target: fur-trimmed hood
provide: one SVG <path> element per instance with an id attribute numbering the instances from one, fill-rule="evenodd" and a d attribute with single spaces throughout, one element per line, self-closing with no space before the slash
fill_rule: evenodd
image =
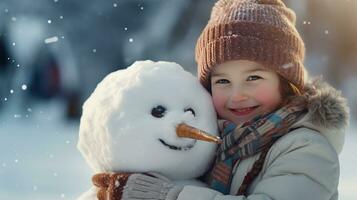
<path id="1" fill-rule="evenodd" d="M 349 123 L 349 109 L 347 104 L 347 100 L 341 95 L 341 91 L 337 90 L 325 82 L 322 82 L 321 80 L 317 80 L 312 83 L 309 83 L 305 86 L 308 88 L 315 91 L 313 94 L 309 95 L 308 106 L 308 112 L 306 116 L 293 126 L 296 127 L 304 126 L 318 131 L 326 137 L 331 144 L 335 149 L 338 154 L 342 151 L 343 146 L 345 137 L 345 130 Z"/>

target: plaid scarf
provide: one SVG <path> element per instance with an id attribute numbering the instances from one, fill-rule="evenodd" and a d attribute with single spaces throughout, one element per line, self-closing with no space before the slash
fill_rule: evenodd
<path id="1" fill-rule="evenodd" d="M 217 157 L 212 170 L 209 175 L 208 184 L 214 189 L 224 194 L 229 194 L 232 178 L 238 165 L 240 160 L 254 155 L 268 148 L 270 148 L 273 143 L 282 136 L 289 132 L 291 126 L 300 119 L 307 113 L 306 104 L 306 98 L 300 96 L 295 98 L 287 104 L 274 112 L 256 117 L 252 120 L 245 123 L 240 127 L 237 128 L 236 125 L 228 121 L 223 121 L 219 123 L 221 130 L 221 135 L 223 139 L 223 143 L 218 148 Z"/>

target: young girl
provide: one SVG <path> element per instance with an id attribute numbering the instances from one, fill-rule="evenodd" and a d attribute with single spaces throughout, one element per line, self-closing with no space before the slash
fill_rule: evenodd
<path id="1" fill-rule="evenodd" d="M 208 183 L 212 189 L 192 186 L 179 187 L 174 185 L 166 178 L 158 175 L 142 174 L 114 174 L 105 178 L 96 175 L 93 180 L 97 186 L 102 187 L 100 200 L 109 197 L 113 199 L 196 199 L 273 200 L 297 199 L 333 200 L 338 199 L 339 163 L 338 156 L 344 143 L 344 130 L 348 121 L 348 110 L 345 101 L 335 89 L 322 82 L 306 83 L 307 74 L 303 65 L 305 49 L 303 41 L 295 28 L 295 13 L 284 5 L 281 0 L 219 0 L 213 8 L 210 20 L 198 40 L 196 48 L 196 58 L 198 65 L 199 78 L 204 87 L 212 94 L 213 102 L 219 118 L 219 124 L 223 141 L 217 151 L 217 157 L 212 169 L 208 174 Z M 120 181 L 119 187 L 107 186 L 116 182 Z"/>

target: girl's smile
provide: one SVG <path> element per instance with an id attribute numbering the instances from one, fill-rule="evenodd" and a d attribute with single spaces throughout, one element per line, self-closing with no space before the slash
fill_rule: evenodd
<path id="1" fill-rule="evenodd" d="M 242 108 L 238 108 L 234 109 L 235 108 L 230 108 L 231 112 L 233 112 L 235 115 L 240 116 L 248 115 L 252 113 L 254 111 L 260 106 L 258 104 L 257 106 L 247 107 Z"/>

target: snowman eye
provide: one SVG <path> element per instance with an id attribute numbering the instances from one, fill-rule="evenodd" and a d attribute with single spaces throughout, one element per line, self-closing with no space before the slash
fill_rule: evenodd
<path id="1" fill-rule="evenodd" d="M 152 107 L 151 114 L 151 115 L 157 118 L 161 118 L 165 115 L 166 109 L 166 108 L 160 105 L 157 106 L 153 108 Z"/>
<path id="2" fill-rule="evenodd" d="M 187 108 L 183 111 L 186 112 L 191 112 L 195 117 L 195 111 L 191 108 Z"/>

